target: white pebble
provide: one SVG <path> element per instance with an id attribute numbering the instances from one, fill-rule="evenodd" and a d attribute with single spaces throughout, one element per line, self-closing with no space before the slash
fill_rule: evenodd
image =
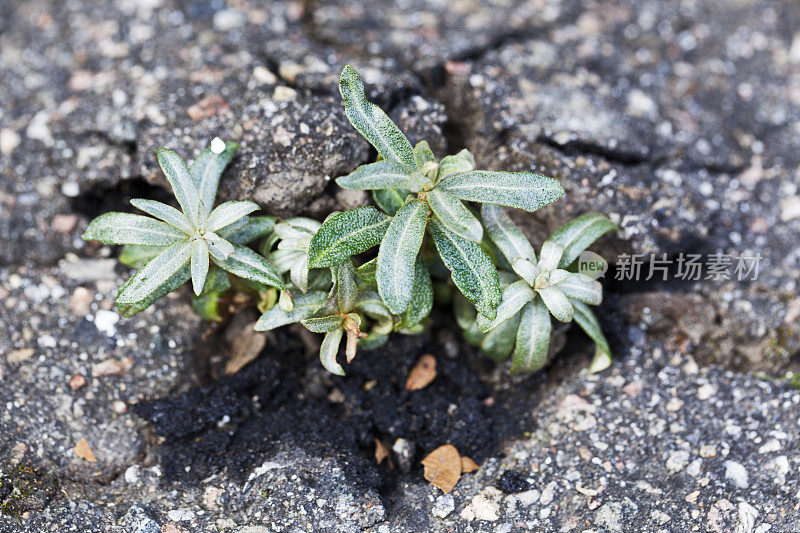
<path id="1" fill-rule="evenodd" d="M 94 323 L 98 330 L 110 337 L 115 335 L 116 331 L 115 327 L 119 320 L 119 316 L 116 312 L 107 310 L 98 310 L 95 316 Z"/>
<path id="2" fill-rule="evenodd" d="M 210 148 L 213 153 L 218 155 L 222 154 L 225 150 L 226 146 L 224 141 L 218 137 L 215 137 L 211 142 Z"/>

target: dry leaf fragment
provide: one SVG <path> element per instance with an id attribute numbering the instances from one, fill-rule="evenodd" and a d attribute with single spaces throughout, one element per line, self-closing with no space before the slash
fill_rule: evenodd
<path id="1" fill-rule="evenodd" d="M 389 450 L 380 440 L 376 438 L 377 439 L 373 439 L 375 446 L 375 457 L 377 464 L 381 464 L 389 455 Z"/>
<path id="2" fill-rule="evenodd" d="M 459 453 L 455 447 L 448 444 L 439 447 L 426 456 L 422 461 L 424 468 L 424 478 L 448 494 L 453 489 L 459 480 L 461 475 L 461 459 Z"/>
<path id="3" fill-rule="evenodd" d="M 266 345 L 266 334 L 253 330 L 254 322 L 241 329 L 233 339 L 231 349 L 231 356 L 226 363 L 225 368 L 226 375 L 232 375 L 238 373 L 242 368 L 255 359 L 256 359 Z"/>
<path id="4" fill-rule="evenodd" d="M 75 445 L 74 451 L 75 455 L 91 463 L 96 463 L 97 459 L 89 443 L 85 438 L 81 438 L 79 442 Z"/>
<path id="5" fill-rule="evenodd" d="M 405 389 L 411 391 L 423 389 L 431 383 L 436 378 L 436 360 L 434 356 L 430 354 L 424 354 L 419 359 L 409 374 L 408 378 L 405 385 Z"/>
<path id="6" fill-rule="evenodd" d="M 471 458 L 462 456 L 461 459 L 461 473 L 467 473 L 475 471 L 479 469 L 479 467 Z"/>

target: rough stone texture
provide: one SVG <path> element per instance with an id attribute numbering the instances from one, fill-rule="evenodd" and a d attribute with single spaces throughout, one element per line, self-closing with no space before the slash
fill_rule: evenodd
<path id="1" fill-rule="evenodd" d="M 3 6 L 0 26 L 0 531 L 231 531 L 257 533 L 276 530 L 397 531 L 797 531 L 800 487 L 798 392 L 787 383 L 747 374 L 755 368 L 778 374 L 797 364 L 800 207 L 800 10 L 795 2 L 586 2 L 571 0 L 422 2 L 324 3 L 230 1 L 50 2 L 32 0 Z M 540 171 L 560 178 L 569 194 L 549 209 L 517 217 L 537 240 L 573 215 L 594 209 L 616 218 L 622 229 L 597 245 L 611 259 L 622 253 L 759 253 L 764 257 L 758 282 L 608 282 L 602 318 L 617 360 L 603 375 L 587 376 L 588 347 L 574 335 L 546 372 L 513 378 L 456 340 L 451 323 L 437 316 L 436 335 L 392 343 L 382 352 L 359 355 L 345 380 L 325 374 L 292 329 L 270 337 L 264 355 L 231 378 L 216 379 L 230 349 L 193 315 L 182 290 L 132 319 L 120 319 L 112 307 L 113 294 L 128 272 L 113 260 L 114 251 L 78 239 L 89 218 L 109 209 L 125 209 L 131 195 L 167 199 L 155 165 L 154 148 L 167 144 L 190 160 L 215 135 L 240 141 L 241 151 L 222 181 L 223 198 L 254 197 L 271 214 L 308 212 L 317 216 L 367 202 L 367 195 L 341 193 L 329 181 L 375 156 L 345 121 L 335 81 L 346 62 L 358 67 L 371 95 L 415 141 L 428 138 L 437 155 L 469 146 L 483 168 Z M 446 496 L 423 480 L 419 458 L 447 441 L 481 465 Z M 437 355 L 439 376 L 428 388 L 410 394 L 402 389 L 407 371 L 424 351 Z M 92 448 L 95 464 L 75 456 L 74 447 L 84 437 Z M 389 463 L 375 464 L 375 438 L 390 450 Z"/>

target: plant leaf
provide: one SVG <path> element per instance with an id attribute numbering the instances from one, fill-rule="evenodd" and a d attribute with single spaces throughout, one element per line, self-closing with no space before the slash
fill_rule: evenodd
<path id="1" fill-rule="evenodd" d="M 341 263 L 351 256 L 359 254 L 379 244 L 383 238 L 392 219 L 371 206 L 366 206 L 335 214 L 329 217 L 322 225 L 311 240 L 308 249 L 308 263 L 311 268 L 320 268 L 333 266 Z"/>
<path id="2" fill-rule="evenodd" d="M 356 273 L 359 278 L 363 281 L 368 284 L 374 284 L 378 281 L 376 280 L 377 270 L 377 256 L 361 265 L 356 269 Z"/>
<path id="3" fill-rule="evenodd" d="M 209 252 L 213 258 L 219 261 L 227 260 L 230 255 L 234 253 L 234 248 L 233 244 L 221 238 L 214 232 L 206 231 L 203 237 L 209 249 Z"/>
<path id="4" fill-rule="evenodd" d="M 594 342 L 596 346 L 596 353 L 590 365 L 589 372 L 594 373 L 604 370 L 611 364 L 612 356 L 608 342 L 603 334 L 599 323 L 596 317 L 589 307 L 582 302 L 573 300 L 571 303 L 574 307 L 574 318 L 576 322 L 583 330 Z"/>
<path id="5" fill-rule="evenodd" d="M 351 261 L 347 260 L 340 264 L 337 270 L 337 297 L 338 307 L 341 312 L 346 313 L 350 312 L 355 305 L 358 298 L 358 290 L 356 282 L 355 270 Z"/>
<path id="6" fill-rule="evenodd" d="M 521 230 L 515 225 L 502 206 L 491 204 L 483 204 L 481 208 L 481 215 L 485 228 L 491 239 L 497 246 L 510 263 L 516 258 L 521 258 L 536 262 L 536 256 L 532 246 Z"/>
<path id="7" fill-rule="evenodd" d="M 448 176 L 471 171 L 475 169 L 475 165 L 474 158 L 469 158 L 464 155 L 464 151 L 471 156 L 466 150 L 462 150 L 459 154 L 445 156 L 439 163 L 437 178 L 438 180 L 442 180 Z"/>
<path id="8" fill-rule="evenodd" d="M 355 307 L 364 313 L 373 317 L 393 318 L 393 317 L 390 311 L 383 301 L 378 293 L 373 291 L 362 291 L 359 294 Z"/>
<path id="9" fill-rule="evenodd" d="M 543 243 L 538 264 L 539 269 L 544 270 L 551 271 L 557 268 L 565 248 L 561 244 L 551 240 L 548 240 Z"/>
<path id="10" fill-rule="evenodd" d="M 131 204 L 138 209 L 175 227 L 187 235 L 194 233 L 194 228 L 188 218 L 181 212 L 173 207 L 161 202 L 145 199 L 135 198 L 130 200 Z"/>
<path id="11" fill-rule="evenodd" d="M 394 188 L 404 188 L 408 187 L 409 180 L 411 173 L 404 165 L 395 161 L 389 159 L 385 159 L 378 162 L 359 166 L 351 173 L 336 179 L 336 183 L 341 187 L 345 189 L 356 190 L 378 190 Z"/>
<path id="12" fill-rule="evenodd" d="M 413 327 L 430 314 L 433 304 L 433 288 L 429 271 L 425 262 L 421 255 L 418 255 L 415 262 L 414 281 L 412 291 L 412 297 L 407 308 L 402 315 L 402 327 Z"/>
<path id="13" fill-rule="evenodd" d="M 310 291 L 304 294 L 292 292 L 293 309 L 287 312 L 278 305 L 273 306 L 261 316 L 253 328 L 258 331 L 264 331 L 273 329 L 282 326 L 301 321 L 314 315 L 322 306 L 325 302 L 327 295 L 327 291 Z"/>
<path id="14" fill-rule="evenodd" d="M 123 304 L 117 301 L 116 306 L 121 315 L 125 317 L 130 317 L 152 305 L 157 300 L 176 289 L 190 279 L 191 275 L 189 264 L 187 263 L 174 274 L 159 286 L 148 296 L 144 299 L 138 302 L 130 304 Z M 134 279 L 133 275 L 122 285 L 118 291 L 118 295 L 126 289 Z"/>
<path id="15" fill-rule="evenodd" d="M 516 346 L 510 372 L 531 371 L 540 369 L 546 364 L 552 327 L 549 311 L 540 298 L 528 303 L 523 309 L 516 337 Z"/>
<path id="16" fill-rule="evenodd" d="M 574 310 L 566 296 L 560 289 L 555 286 L 548 286 L 536 290 L 544 303 L 556 319 L 562 322 L 570 322 L 573 317 Z"/>
<path id="17" fill-rule="evenodd" d="M 537 266 L 527 259 L 517 258 L 512 261 L 512 269 L 531 286 L 535 285 L 536 277 L 541 273 Z"/>
<path id="18" fill-rule="evenodd" d="M 214 258 L 214 262 L 221 268 L 239 277 L 269 286 L 284 289 L 284 284 L 280 277 L 266 259 L 245 246 L 237 245 L 233 245 L 234 251 L 226 260 L 222 261 Z"/>
<path id="19" fill-rule="evenodd" d="M 497 272 L 491 260 L 478 244 L 462 238 L 451 231 L 435 218 L 431 222 L 431 233 L 438 252 L 445 265 L 451 273 L 455 284 L 466 298 L 475 305 L 479 312 L 490 319 L 494 319 L 501 297 Z"/>
<path id="20" fill-rule="evenodd" d="M 416 164 L 417 168 L 421 170 L 426 162 L 435 162 L 435 157 L 427 141 L 424 140 L 417 143 L 414 148 L 414 152 Z"/>
<path id="21" fill-rule="evenodd" d="M 403 205 L 405 200 L 411 192 L 407 189 L 383 189 L 373 191 L 373 198 L 378 207 L 390 216 L 394 216 Z"/>
<path id="22" fill-rule="evenodd" d="M 205 222 L 205 230 L 210 231 L 216 231 L 227 226 L 260 209 L 256 203 L 249 201 L 229 201 L 220 205 L 212 211 Z"/>
<path id="23" fill-rule="evenodd" d="M 258 216 L 249 218 L 245 225 L 239 228 L 226 231 L 223 227 L 217 234 L 222 238 L 232 243 L 243 245 L 265 236 L 269 234 L 274 228 L 275 220 L 275 216 Z"/>
<path id="24" fill-rule="evenodd" d="M 333 331 L 326 333 L 320 348 L 320 360 L 324 368 L 330 372 L 337 375 L 344 376 L 345 374 L 344 369 L 335 361 L 338 354 L 340 344 L 344 331 L 340 328 Z"/>
<path id="25" fill-rule="evenodd" d="M 159 148 L 157 152 L 157 158 L 160 165 L 172 188 L 176 199 L 187 217 L 194 227 L 197 227 L 202 205 L 197 188 L 193 179 L 182 159 L 174 151 L 164 148 Z"/>
<path id="26" fill-rule="evenodd" d="M 158 246 L 134 245 L 124 245 L 118 259 L 122 263 L 137 270 L 141 268 L 148 262 L 160 253 L 165 248 Z"/>
<path id="27" fill-rule="evenodd" d="M 82 236 L 83 240 L 92 240 L 101 242 L 105 244 L 131 244 L 153 246 L 168 246 L 187 239 L 187 235 L 176 228 L 162 221 L 140 215 L 116 212 L 110 212 L 95 218 L 90 224 Z"/>
<path id="28" fill-rule="evenodd" d="M 483 333 L 491 331 L 518 313 L 521 308 L 536 297 L 536 293 L 528 284 L 525 280 L 520 280 L 506 287 L 502 292 L 501 301 L 497 309 L 497 313 L 494 319 L 490 320 L 482 314 L 477 315 L 477 323 L 479 330 Z"/>
<path id="29" fill-rule="evenodd" d="M 213 205 L 216 195 L 220 177 L 226 167 L 230 162 L 238 147 L 238 144 L 234 142 L 225 142 L 225 147 L 223 151 L 218 154 L 213 151 L 210 146 L 198 155 L 189 168 L 189 171 L 196 185 L 201 201 L 207 209 L 211 209 Z"/>
<path id="30" fill-rule="evenodd" d="M 191 266 L 192 282 L 195 295 L 200 295 L 203 289 L 209 269 L 209 252 L 205 240 L 201 238 L 193 241 L 192 247 Z"/>
<path id="31" fill-rule="evenodd" d="M 414 264 L 422 242 L 427 221 L 428 211 L 427 203 L 411 198 L 397 213 L 392 220 L 380 246 L 378 256 L 377 282 L 380 295 L 391 311 L 397 315 L 401 314 L 408 306 L 412 296 L 414 276 Z"/>
<path id="32" fill-rule="evenodd" d="M 348 65 L 343 68 L 339 83 L 340 92 L 344 100 L 346 115 L 353 126 L 366 140 L 372 144 L 383 158 L 401 163 L 410 170 L 416 169 L 416 164 L 413 148 L 405 136 L 381 109 L 366 99 L 363 83 L 358 74 L 352 66 Z"/>
<path id="33" fill-rule="evenodd" d="M 593 280 L 587 276 L 581 274 L 571 273 L 565 280 L 560 282 L 556 285 L 568 298 L 576 300 L 592 305 L 599 305 L 602 301 L 602 285 L 597 281 Z"/>
<path id="34" fill-rule="evenodd" d="M 589 246 L 602 235 L 617 229 L 616 225 L 604 215 L 597 213 L 587 213 L 568 222 L 555 230 L 548 240 L 564 245 L 564 251 L 558 266 L 564 268 L 569 265 Z"/>
<path id="35" fill-rule="evenodd" d="M 307 261 L 307 254 L 302 254 L 298 260 L 298 261 L 293 264 L 290 270 L 290 278 L 293 284 L 303 292 L 308 291 L 308 279 L 309 271 Z"/>
<path id="36" fill-rule="evenodd" d="M 448 191 L 435 188 L 428 192 L 426 197 L 429 203 L 431 209 L 440 221 L 452 231 L 458 235 L 468 240 L 475 242 L 481 242 L 483 235 L 483 229 L 481 224 L 456 196 Z"/>
<path id="37" fill-rule="evenodd" d="M 516 334 L 520 321 L 521 314 L 518 312 L 495 328 L 488 332 L 480 344 L 480 348 L 495 361 L 500 362 L 506 360 L 513 351 L 516 341 Z"/>
<path id="38" fill-rule="evenodd" d="M 132 280 L 126 283 L 117 295 L 117 301 L 121 304 L 130 304 L 140 302 L 155 292 L 191 259 L 192 243 L 186 240 L 174 244 L 166 248 L 158 255 L 132 276 Z"/>
<path id="39" fill-rule="evenodd" d="M 328 315 L 330 316 L 316 317 L 312 317 L 301 320 L 301 324 L 310 331 L 316 333 L 327 333 L 335 330 L 341 328 L 343 321 L 343 317 L 339 315 Z"/>
<path id="40" fill-rule="evenodd" d="M 449 176 L 441 181 L 438 186 L 447 189 L 463 200 L 502 205 L 523 209 L 527 211 L 535 211 L 542 207 L 551 203 L 561 197 L 565 193 L 559 181 L 536 174 L 520 172 L 501 172 L 477 170 Z"/>

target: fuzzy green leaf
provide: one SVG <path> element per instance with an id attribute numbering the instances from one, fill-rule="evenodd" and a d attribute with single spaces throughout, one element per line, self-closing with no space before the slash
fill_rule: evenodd
<path id="1" fill-rule="evenodd" d="M 346 65 L 342 72 L 339 84 L 340 91 L 345 103 L 345 112 L 349 120 L 354 127 L 366 140 L 372 144 L 383 158 L 401 163 L 410 170 L 416 169 L 416 163 L 413 148 L 405 136 L 381 109 L 367 100 L 363 83 L 358 74 L 352 66 Z"/>
<path id="2" fill-rule="evenodd" d="M 159 254 L 164 248 L 159 246 L 133 245 L 124 245 L 118 258 L 120 262 L 134 269 L 140 269 L 148 262 Z"/>
<path id="3" fill-rule="evenodd" d="M 479 312 L 490 319 L 494 319 L 501 297 L 497 272 L 491 260 L 478 244 L 462 238 L 451 231 L 435 218 L 431 222 L 431 233 L 437 249 L 445 265 L 451 273 L 455 284 L 466 298 L 475 305 Z"/>
<path id="4" fill-rule="evenodd" d="M 421 255 L 417 255 L 415 266 L 414 282 L 412 292 L 412 297 L 407 309 L 402 313 L 402 327 L 411 327 L 417 324 L 430 314 L 433 304 L 433 288 L 429 271 L 425 262 Z"/>
<path id="5" fill-rule="evenodd" d="M 484 333 L 491 331 L 518 313 L 521 308 L 536 297 L 536 294 L 526 281 L 520 280 L 510 285 L 503 290 L 501 296 L 501 301 L 497 309 L 497 313 L 494 319 L 490 320 L 480 313 L 477 317 L 477 322 L 479 330 Z"/>
<path id="6" fill-rule="evenodd" d="M 272 266 L 264 258 L 245 246 L 237 245 L 233 245 L 234 251 L 226 260 L 221 261 L 214 257 L 214 262 L 221 268 L 239 277 L 269 286 L 275 287 L 281 289 L 285 288 L 283 282 Z"/>
<path id="7" fill-rule="evenodd" d="M 560 243 L 564 246 L 564 251 L 558 266 L 564 268 L 569 265 L 587 248 L 602 235 L 617 229 L 616 225 L 604 215 L 597 213 L 587 213 L 568 222 L 560 227 L 550 236 L 549 240 Z"/>
<path id="8" fill-rule="evenodd" d="M 346 313 L 351 311 L 355 305 L 358 298 L 358 290 L 356 280 L 355 270 L 351 261 L 347 260 L 340 264 L 337 270 L 337 297 L 338 307 L 340 311 Z"/>
<path id="9" fill-rule="evenodd" d="M 539 269 L 544 270 L 551 271 L 557 268 L 563 254 L 564 248 L 561 244 L 551 240 L 548 240 L 543 243 L 540 254 L 540 258 L 538 264 Z"/>
<path id="10" fill-rule="evenodd" d="M 396 188 L 404 188 L 408 187 L 411 172 L 400 163 L 389 159 L 385 159 L 378 162 L 359 166 L 351 173 L 336 179 L 336 183 L 341 187 L 345 189 L 356 190 L 378 190 Z"/>
<path id="11" fill-rule="evenodd" d="M 517 313 L 486 334 L 480 345 L 481 350 L 494 360 L 500 362 L 506 360 L 513 351 L 516 341 L 516 332 L 517 332 L 521 314 Z"/>
<path id="12" fill-rule="evenodd" d="M 309 318 L 315 314 L 323 305 L 327 297 L 327 291 L 310 291 L 304 294 L 292 292 L 293 309 L 287 312 L 278 305 L 272 307 L 261 316 L 253 328 L 258 331 L 264 331 L 273 329 Z"/>
<path id="13" fill-rule="evenodd" d="M 324 368 L 330 372 L 337 375 L 344 376 L 345 374 L 344 370 L 339 363 L 335 362 L 338 354 L 340 344 L 344 331 L 340 328 L 333 331 L 326 333 L 323 339 L 320 349 L 320 360 Z"/>
<path id="14" fill-rule="evenodd" d="M 376 283 L 377 267 L 377 257 L 376 257 L 366 262 L 357 268 L 356 271 L 357 276 L 363 281 L 368 284 L 372 284 Z"/>
<path id="15" fill-rule="evenodd" d="M 189 237 L 174 227 L 164 222 L 140 215 L 126 213 L 110 212 L 95 218 L 90 224 L 82 236 L 83 240 L 92 240 L 101 242 L 105 244 L 131 244 L 153 246 L 169 246 Z"/>
<path id="16" fill-rule="evenodd" d="M 142 211 L 171 225 L 188 235 L 194 233 L 194 228 L 188 218 L 178 210 L 173 207 L 158 201 L 135 198 L 130 200 L 131 204 Z"/>
<path id="17" fill-rule="evenodd" d="M 408 189 L 385 189 L 373 191 L 373 198 L 378 207 L 390 216 L 394 216 L 403 205 L 410 192 Z"/>
<path id="18" fill-rule="evenodd" d="M 306 257 L 306 253 L 301 250 L 276 250 L 269 255 L 269 259 L 278 273 L 283 274 L 291 270 L 292 267 L 297 263 L 302 262 Z"/>
<path id="19" fill-rule="evenodd" d="M 192 282 L 193 288 L 195 295 L 200 295 L 203 289 L 209 269 L 209 252 L 205 239 L 197 239 L 193 241 L 192 248 L 191 264 Z"/>
<path id="20" fill-rule="evenodd" d="M 552 326 L 549 311 L 540 298 L 527 303 L 522 312 L 516 338 L 516 346 L 510 372 L 539 370 L 546 364 Z"/>
<path id="21" fill-rule="evenodd" d="M 205 230 L 210 231 L 216 231 L 229 225 L 260 209 L 256 203 L 249 201 L 229 201 L 220 205 L 211 212 L 205 223 Z"/>
<path id="22" fill-rule="evenodd" d="M 219 261 L 224 261 L 234 253 L 234 248 L 233 244 L 221 238 L 215 232 L 205 232 L 204 238 L 209 249 L 209 252 L 213 258 Z"/>
<path id="23" fill-rule="evenodd" d="M 379 293 L 389 308 L 394 314 L 399 315 L 407 308 L 411 299 L 415 272 L 414 266 L 424 235 L 428 214 L 428 204 L 416 199 L 411 199 L 400 209 L 392 220 L 380 246 L 378 256 L 377 278 Z"/>
<path id="24" fill-rule="evenodd" d="M 597 281 L 593 280 L 587 276 L 577 273 L 571 273 L 566 279 L 558 283 L 557 286 L 568 298 L 576 300 L 592 305 L 599 305 L 602 301 L 602 285 Z"/>
<path id="25" fill-rule="evenodd" d="M 562 322 L 570 322 L 573 317 L 574 310 L 566 296 L 560 289 L 554 286 L 548 286 L 536 290 L 544 303 L 556 319 Z"/>
<path id="26" fill-rule="evenodd" d="M 576 322 L 583 330 L 594 342 L 596 346 L 596 352 L 589 369 L 590 373 L 595 373 L 604 370 L 610 366 L 612 358 L 610 347 L 602 331 L 599 323 L 594 314 L 587 305 L 582 302 L 573 300 L 571 303 L 574 307 L 574 318 Z"/>
<path id="27" fill-rule="evenodd" d="M 301 320 L 301 324 L 310 331 L 316 333 L 328 333 L 340 328 L 342 327 L 343 317 L 339 315 L 327 315 L 329 316 L 313 317 Z"/>
<path id="28" fill-rule="evenodd" d="M 424 140 L 417 143 L 414 148 L 414 152 L 417 168 L 421 170 L 426 163 L 435 161 L 435 156 L 432 151 L 427 141 Z"/>
<path id="29" fill-rule="evenodd" d="M 329 217 L 322 225 L 311 240 L 308 249 L 308 263 L 311 268 L 320 268 L 334 266 L 344 261 L 351 256 L 359 254 L 379 244 L 384 236 L 392 219 L 371 206 L 366 206 L 335 214 Z"/>
<path id="30" fill-rule="evenodd" d="M 453 296 L 453 312 L 458 326 L 463 330 L 465 330 L 476 324 L 477 311 L 463 295 L 459 293 L 455 293 Z"/>
<path id="31" fill-rule="evenodd" d="M 303 292 L 305 293 L 308 289 L 308 284 L 309 270 L 307 260 L 307 255 L 303 254 L 297 262 L 293 264 L 290 270 L 290 278 L 293 284 Z"/>
<path id="32" fill-rule="evenodd" d="M 224 150 L 220 154 L 213 152 L 210 146 L 200 153 L 189 168 L 189 171 L 197 187 L 201 200 L 206 208 L 210 210 L 213 205 L 216 195 L 220 177 L 226 167 L 230 162 L 239 145 L 234 142 L 225 142 Z"/>
<path id="33" fill-rule="evenodd" d="M 510 263 L 516 258 L 521 258 L 536 262 L 536 256 L 532 246 L 521 230 L 515 225 L 502 206 L 491 204 L 483 204 L 481 208 L 481 215 L 485 228 L 491 239 L 497 246 Z"/>
<path id="34" fill-rule="evenodd" d="M 509 206 L 530 211 L 534 211 L 553 202 L 565 193 L 559 181 L 536 174 L 520 172 L 501 172 L 477 170 L 449 176 L 441 181 L 438 186 L 450 191 L 458 197 L 464 200 Z"/>
<path id="35" fill-rule="evenodd" d="M 225 231 L 222 229 L 217 233 L 220 237 L 232 243 L 244 245 L 267 235 L 273 230 L 275 223 L 275 216 L 258 216 L 256 217 L 249 217 L 245 225 L 237 229 Z"/>
<path id="36" fill-rule="evenodd" d="M 481 224 L 456 196 L 448 191 L 435 188 L 428 192 L 426 196 L 432 211 L 443 224 L 456 234 L 468 240 L 475 242 L 481 242 L 483 235 L 483 229 Z"/>
<path id="37" fill-rule="evenodd" d="M 168 280 L 190 260 L 192 247 L 192 243 L 187 240 L 172 245 L 166 248 L 157 256 L 132 276 L 131 280 L 124 285 L 117 295 L 117 302 L 121 304 L 132 304 L 142 301 L 154 293 Z"/>
<path id="38" fill-rule="evenodd" d="M 159 148 L 157 152 L 157 158 L 160 165 L 172 188 L 176 199 L 181 207 L 183 212 L 194 226 L 197 227 L 200 215 L 202 203 L 195 183 L 189 171 L 181 158 L 174 151 L 164 148 Z M 202 210 L 206 210 L 205 205 Z"/>
<path id="39" fill-rule="evenodd" d="M 219 322 L 223 320 L 223 314 L 220 309 L 220 304 L 226 291 L 230 288 L 230 279 L 228 273 L 218 268 L 214 267 L 209 270 L 205 284 L 200 295 L 193 296 L 192 301 L 192 306 L 196 313 L 204 320 L 215 321 Z"/>
<path id="40" fill-rule="evenodd" d="M 190 279 L 191 274 L 188 262 L 184 266 L 159 286 L 148 296 L 144 299 L 136 303 L 124 304 L 116 300 L 116 306 L 121 315 L 125 317 L 130 317 L 152 305 L 157 300 L 181 286 Z M 133 282 L 134 278 L 133 276 L 122 285 L 118 291 L 118 296 Z"/>
<path id="41" fill-rule="evenodd" d="M 373 291 L 362 291 L 359 294 L 355 307 L 364 313 L 373 317 L 392 318 L 392 314 L 383 301 L 378 293 Z"/>
<path id="42" fill-rule="evenodd" d="M 537 266 L 527 259 L 517 258 L 512 261 L 512 269 L 531 286 L 535 286 L 536 277 L 539 275 L 540 271 Z"/>
<path id="43" fill-rule="evenodd" d="M 465 150 L 462 150 L 459 154 L 446 156 L 439 163 L 437 179 L 442 180 L 448 176 L 471 171 L 475 169 L 475 162 L 472 154 Z"/>

